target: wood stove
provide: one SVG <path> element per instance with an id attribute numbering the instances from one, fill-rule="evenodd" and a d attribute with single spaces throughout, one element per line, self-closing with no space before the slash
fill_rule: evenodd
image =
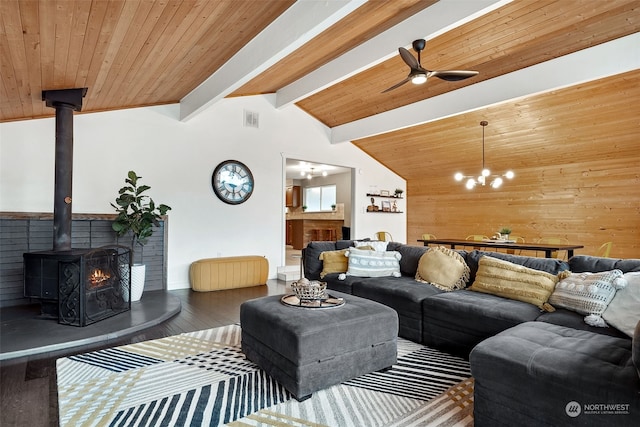
<path id="1" fill-rule="evenodd" d="M 123 247 L 116 246 L 94 249 L 74 249 L 67 251 L 42 251 L 23 254 L 25 271 L 24 280 L 25 297 L 40 299 L 42 307 L 42 314 L 47 317 L 57 318 L 60 324 L 79 326 L 85 326 L 123 312 L 130 310 L 130 249 Z"/>

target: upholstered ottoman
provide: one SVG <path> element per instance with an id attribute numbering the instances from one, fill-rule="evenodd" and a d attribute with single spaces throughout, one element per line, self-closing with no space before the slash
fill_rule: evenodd
<path id="1" fill-rule="evenodd" d="M 314 392 L 370 372 L 381 370 L 391 367 L 397 361 L 397 345 L 398 317 L 394 310 L 382 304 L 357 297 L 332 291 L 330 295 L 346 299 L 346 303 L 340 307 L 328 308 L 308 308 L 287 306 L 280 301 L 282 296 L 270 296 L 246 301 L 241 305 L 240 314 L 242 333 L 242 349 L 248 359 L 255 363 L 288 390 L 297 400 L 304 400 Z"/>
<path id="2" fill-rule="evenodd" d="M 632 350 L 632 339 L 620 338 L 536 321 L 524 323 L 504 331 L 479 343 L 472 351 L 469 358 L 474 382 L 474 421 L 476 427 L 517 426 L 637 426 L 640 419 L 640 378 L 633 361 L 633 351 L 638 353 L 636 357 L 640 359 L 640 344 Z M 640 341 L 640 323 L 633 338 Z"/>

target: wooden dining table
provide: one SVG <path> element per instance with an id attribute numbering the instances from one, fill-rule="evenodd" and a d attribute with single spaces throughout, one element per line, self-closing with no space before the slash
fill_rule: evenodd
<path id="1" fill-rule="evenodd" d="M 490 248 L 538 251 L 544 251 L 546 258 L 551 258 L 553 252 L 566 250 L 570 259 L 574 254 L 574 250 L 583 248 L 583 245 L 574 245 L 539 243 L 525 243 L 507 242 L 492 240 L 485 240 L 481 241 L 457 239 L 418 239 L 418 242 L 423 242 L 424 246 L 433 245 L 449 245 L 452 250 L 457 246 L 462 247 L 468 246 L 484 248 Z"/>

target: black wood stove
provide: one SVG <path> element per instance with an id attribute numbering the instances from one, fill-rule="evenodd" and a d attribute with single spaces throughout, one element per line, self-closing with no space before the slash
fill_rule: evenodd
<path id="1" fill-rule="evenodd" d="M 130 252 L 128 248 L 115 246 L 93 249 L 74 249 L 67 251 L 43 251 L 23 254 L 25 271 L 24 280 L 24 291 L 26 297 L 39 299 L 42 307 L 42 314 L 47 317 L 56 318 L 60 324 L 79 326 L 85 326 L 123 312 L 130 310 Z"/>

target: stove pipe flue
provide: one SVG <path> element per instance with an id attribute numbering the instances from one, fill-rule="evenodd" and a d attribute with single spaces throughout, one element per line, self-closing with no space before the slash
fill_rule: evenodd
<path id="1" fill-rule="evenodd" d="M 71 250 L 72 202 L 73 141 L 73 111 L 80 111 L 82 107 L 82 99 L 86 94 L 88 88 L 73 88 L 75 89 L 51 90 L 42 91 L 42 100 L 46 102 L 46 106 L 56 108 L 56 137 L 55 160 L 54 213 L 53 220 L 54 230 L 53 251 Z"/>

